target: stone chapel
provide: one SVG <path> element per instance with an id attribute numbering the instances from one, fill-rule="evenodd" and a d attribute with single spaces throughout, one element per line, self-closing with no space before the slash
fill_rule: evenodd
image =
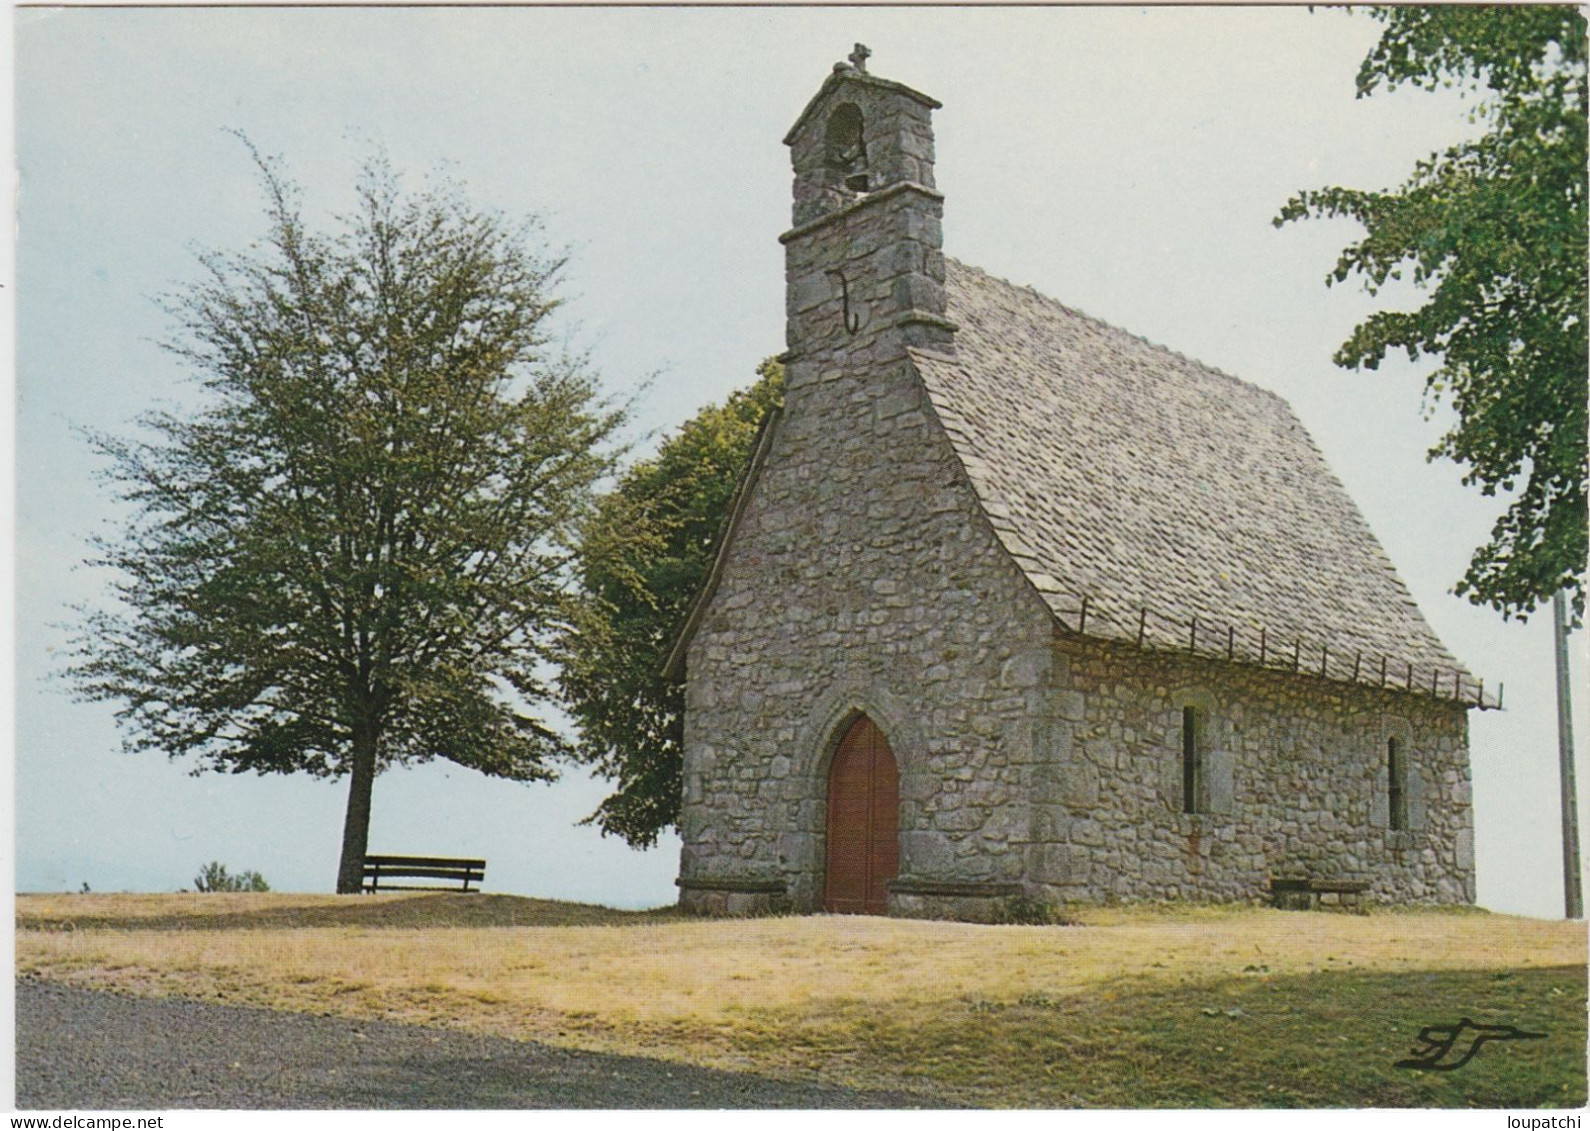
<path id="1" fill-rule="evenodd" d="M 1337 884 L 1388 903 L 1472 903 L 1474 863 L 1467 710 L 1496 704 L 1430 629 L 1375 537 L 1287 404 L 1273 394 L 943 255 L 929 96 L 868 72 L 862 47 L 830 74 L 787 134 L 794 171 L 793 225 L 786 233 L 786 407 L 765 425 L 727 517 L 714 564 L 668 662 L 686 681 L 680 905 L 713 915 L 792 910 L 989 919 L 1014 896 L 1047 901 L 1263 898 L 1283 882 Z"/>

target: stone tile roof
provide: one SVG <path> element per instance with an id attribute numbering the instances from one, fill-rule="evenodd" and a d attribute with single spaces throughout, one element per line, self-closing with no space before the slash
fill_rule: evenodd
<path id="1" fill-rule="evenodd" d="M 1063 626 L 1089 635 L 1136 642 L 1158 649 L 1187 650 L 1370 684 L 1381 683 L 1476 703 L 1477 683 L 1436 637 L 1361 515 L 1288 405 L 1270 393 L 966 265 L 947 260 L 947 316 L 958 325 L 953 356 L 913 349 L 913 361 L 996 532 Z"/>

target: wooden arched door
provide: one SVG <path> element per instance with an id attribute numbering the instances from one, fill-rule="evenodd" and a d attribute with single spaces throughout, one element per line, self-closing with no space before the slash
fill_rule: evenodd
<path id="1" fill-rule="evenodd" d="M 833 757 L 828 776 L 825 907 L 829 912 L 875 914 L 887 913 L 886 883 L 898 874 L 899 780 L 895 759 L 881 730 L 863 715 L 849 727 Z"/>

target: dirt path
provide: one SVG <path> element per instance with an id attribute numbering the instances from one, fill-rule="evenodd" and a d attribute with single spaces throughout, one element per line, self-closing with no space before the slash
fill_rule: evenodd
<path id="1" fill-rule="evenodd" d="M 308 1016 L 168 999 L 141 999 L 20 978 L 17 983 L 17 1103 L 24 1110 L 313 1109 L 457 1109 L 892 1108 L 934 1106 L 922 1097 L 771 1080 L 763 1077 L 693 1068 L 655 1060 L 570 1051 L 537 1044 L 424 1027 Z"/>

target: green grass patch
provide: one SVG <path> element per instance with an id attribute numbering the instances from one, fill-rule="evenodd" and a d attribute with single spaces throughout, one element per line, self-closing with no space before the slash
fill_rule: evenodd
<path id="1" fill-rule="evenodd" d="M 975 1106 L 1063 1108 L 1341 1107 L 1528 1108 L 1577 1107 L 1586 1104 L 1586 971 L 1578 967 L 1517 971 L 1326 972 L 1286 976 L 1260 974 L 1169 984 L 1142 976 L 1080 994 L 1030 993 L 1009 1001 L 978 999 L 882 1009 L 860 1002 L 836 1002 L 804 1012 L 760 1012 L 735 1038 L 752 1060 L 785 1075 L 876 1087 L 906 1087 Z M 1396 1068 L 1394 1062 L 1411 1056 L 1421 1027 L 1455 1024 L 1463 1018 L 1549 1034 L 1545 1039 L 1489 1043 L 1464 1067 L 1450 1072 Z"/>

